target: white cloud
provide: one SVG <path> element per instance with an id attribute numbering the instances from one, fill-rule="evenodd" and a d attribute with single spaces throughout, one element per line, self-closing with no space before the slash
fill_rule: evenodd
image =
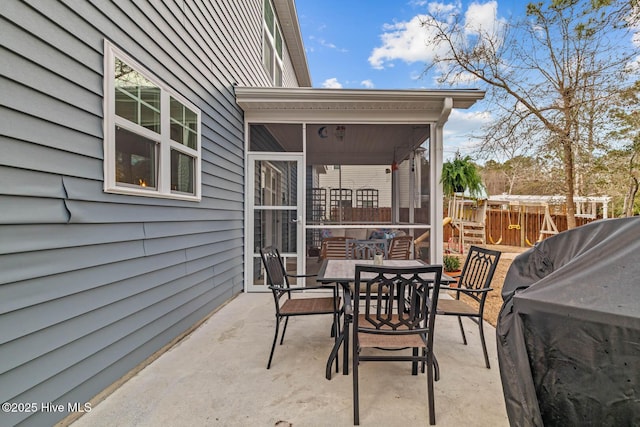
<path id="1" fill-rule="evenodd" d="M 328 42 L 327 41 L 323 39 L 319 39 L 318 42 L 319 40 L 320 45 L 328 48 L 335 49 L 338 47 L 335 44 Z"/>
<path id="2" fill-rule="evenodd" d="M 431 18 L 427 15 L 415 15 L 410 21 L 398 22 L 383 25 L 383 32 L 380 36 L 381 46 L 374 48 L 369 58 L 370 65 L 374 68 L 381 69 L 393 66 L 393 61 L 400 60 L 408 63 L 421 62 L 429 63 L 438 54 L 443 52 L 437 50 L 432 46 L 427 46 L 428 41 L 435 39 L 429 32 L 429 28 L 422 25 L 424 21 Z M 493 0 L 483 4 L 474 1 L 468 7 L 464 15 L 464 22 L 465 30 L 468 36 L 476 35 L 480 32 L 490 35 L 499 41 L 502 26 L 505 21 L 497 18 L 497 1 Z M 420 2 L 416 1 L 412 4 L 426 6 L 430 14 L 441 17 L 450 23 L 454 16 L 462 11 L 462 5 L 460 1 L 448 2 Z M 460 81 L 467 80 L 467 76 L 461 76 Z M 440 49 L 445 49 L 444 44 Z"/>
<path id="3" fill-rule="evenodd" d="M 332 49 L 342 53 L 347 53 L 348 49 L 339 47 L 333 43 L 321 38 L 317 38 L 310 35 L 309 39 L 318 43 L 319 46 L 329 49 Z"/>
<path id="4" fill-rule="evenodd" d="M 497 19 L 497 8 L 498 6 L 496 1 L 492 1 L 482 4 L 474 2 L 470 4 L 465 14 L 465 29 L 468 34 L 476 34 L 481 33 L 495 34 L 499 27 L 501 21 Z"/>
<path id="5" fill-rule="evenodd" d="M 482 126 L 491 122 L 492 118 L 490 113 L 486 111 L 477 111 L 453 109 L 445 126 L 445 131 L 453 131 L 457 134 L 464 133 L 468 133 L 479 130 Z"/>
<path id="6" fill-rule="evenodd" d="M 432 55 L 426 44 L 427 34 L 421 23 L 426 17 L 426 15 L 418 15 L 407 22 L 397 22 L 393 24 L 386 24 L 382 27 L 384 31 L 380 37 L 382 42 L 382 46 L 374 48 L 368 60 L 373 68 L 380 69 L 390 66 L 389 62 L 399 59 L 409 63 L 421 61 L 427 61 Z"/>
<path id="7" fill-rule="evenodd" d="M 360 84 L 366 88 L 374 88 L 374 84 L 372 80 L 368 79 L 366 80 L 362 80 Z"/>
<path id="8" fill-rule="evenodd" d="M 446 73 L 447 77 L 447 85 L 455 87 L 456 86 L 471 86 L 477 84 L 479 78 L 473 74 L 463 71 L 456 73 L 449 73 L 450 64 L 446 63 L 440 63 L 435 65 L 433 75 L 432 73 L 433 82 L 436 86 L 442 84 L 441 79 Z"/>
<path id="9" fill-rule="evenodd" d="M 447 13 L 454 13 L 461 8 L 461 4 L 458 0 L 458 2 L 452 3 L 431 2 L 425 3 L 428 5 L 428 9 L 429 13 L 433 15 Z"/>
<path id="10" fill-rule="evenodd" d="M 468 154 L 474 149 L 478 142 L 471 135 L 477 133 L 481 130 L 484 125 L 490 123 L 493 119 L 489 112 L 464 110 L 453 109 L 443 130 L 444 154 L 445 159 L 453 158 L 455 152 L 459 150 L 462 154 Z"/>
<path id="11" fill-rule="evenodd" d="M 337 78 L 329 78 L 322 83 L 322 87 L 325 88 L 331 88 L 338 89 L 343 87 L 341 83 L 339 82 Z"/>
<path id="12" fill-rule="evenodd" d="M 339 47 L 335 44 L 326 40 L 326 39 L 319 37 L 314 36 L 316 35 L 310 35 L 307 37 L 309 41 L 308 45 L 311 45 L 306 49 L 313 52 L 314 50 L 313 46 L 310 46 L 314 43 L 321 47 L 338 51 L 338 52 L 347 53 L 348 49 Z M 322 32 L 323 27 L 318 30 Z"/>

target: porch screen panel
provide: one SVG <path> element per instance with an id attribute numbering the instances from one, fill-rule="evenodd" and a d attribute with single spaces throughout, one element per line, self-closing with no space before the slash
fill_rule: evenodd
<path id="1" fill-rule="evenodd" d="M 352 205 L 352 189 L 339 188 L 330 190 L 330 216 L 331 220 L 336 222 L 351 221 L 352 219 L 351 211 Z"/>
<path id="2" fill-rule="evenodd" d="M 250 124 L 249 129 L 250 134 L 249 147 L 250 151 L 261 152 L 302 152 L 302 124 L 268 123 L 264 124 Z"/>
<path id="3" fill-rule="evenodd" d="M 296 161 L 284 161 L 263 160 L 255 162 L 255 169 L 254 182 L 256 190 L 254 196 L 254 284 L 264 284 L 264 270 L 261 264 L 259 254 L 260 248 L 273 245 L 278 248 L 285 259 L 294 257 L 297 251 L 297 222 L 298 218 L 297 203 L 298 190 L 296 185 L 299 173 Z"/>

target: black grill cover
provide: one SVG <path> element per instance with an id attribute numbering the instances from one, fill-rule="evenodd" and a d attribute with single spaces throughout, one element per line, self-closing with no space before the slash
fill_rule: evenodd
<path id="1" fill-rule="evenodd" d="M 497 323 L 497 346 L 501 377 L 508 416 L 511 426 L 640 426 L 640 217 L 602 220 L 550 237 L 514 259 L 506 277 L 502 292 L 503 304 Z"/>

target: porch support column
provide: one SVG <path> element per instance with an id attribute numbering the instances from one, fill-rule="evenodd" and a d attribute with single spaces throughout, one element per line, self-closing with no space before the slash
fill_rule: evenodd
<path id="1" fill-rule="evenodd" d="M 415 204 L 416 196 L 416 178 L 415 151 L 410 152 L 409 163 L 409 215 L 408 220 L 410 224 L 415 224 L 415 216 L 414 211 L 416 203 Z M 414 232 L 411 232 L 412 237 Z"/>
<path id="2" fill-rule="evenodd" d="M 399 208 L 400 202 L 399 191 L 398 166 L 395 159 L 395 151 L 394 154 L 394 161 L 391 167 L 391 194 L 392 200 L 391 221 L 394 225 L 399 223 Z"/>
<path id="3" fill-rule="evenodd" d="M 431 222 L 432 226 L 430 236 L 430 247 L 433 248 L 431 255 L 432 263 L 442 263 L 443 247 L 443 205 L 444 201 L 441 180 L 443 161 L 443 128 L 451 112 L 453 106 L 453 102 L 452 98 L 448 97 L 444 99 L 442 110 L 436 123 L 431 129 L 430 171 L 431 179 L 430 185 L 431 189 Z"/>

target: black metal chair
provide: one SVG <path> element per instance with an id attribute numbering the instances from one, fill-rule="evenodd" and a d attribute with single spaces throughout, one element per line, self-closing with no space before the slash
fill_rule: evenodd
<path id="1" fill-rule="evenodd" d="M 430 424 L 435 424 L 435 409 L 433 383 L 438 380 L 436 365 L 433 353 L 433 337 L 442 270 L 441 266 L 399 267 L 357 265 L 355 275 L 355 300 L 361 304 L 353 304 L 353 384 L 354 424 L 359 425 L 359 394 L 358 385 L 359 373 L 358 368 L 361 361 L 410 361 L 412 365 L 412 375 L 418 375 L 418 362 L 427 370 L 427 388 Z M 382 308 L 384 295 L 375 292 L 381 283 L 396 297 L 387 299 L 391 307 Z M 412 349 L 412 355 L 400 351 L 390 354 L 381 355 L 380 351 L 372 353 L 366 349 L 375 349 L 382 350 L 397 350 Z"/>
<path id="2" fill-rule="evenodd" d="M 289 278 L 310 277 L 315 275 L 292 275 L 287 273 L 284 263 L 277 248 L 271 246 L 259 249 L 266 272 L 267 283 L 273 294 L 275 304 L 276 328 L 267 368 L 270 369 L 279 331 L 280 320 L 286 319 L 279 345 L 283 344 L 289 317 L 309 315 L 333 315 L 333 321 L 331 335 L 337 338 L 340 319 L 340 298 L 338 294 L 337 286 L 316 286 L 290 287 Z M 316 297 L 292 298 L 293 294 L 312 289 L 332 289 L 333 295 L 329 297 Z"/>
<path id="3" fill-rule="evenodd" d="M 479 326 L 480 336 L 486 367 L 490 367 L 484 335 L 483 322 L 483 311 L 488 292 L 492 290 L 490 286 L 501 255 L 501 252 L 471 245 L 457 283 L 457 288 L 441 288 L 455 291 L 455 300 L 442 299 L 438 306 L 438 315 L 457 316 L 464 344 L 467 345 L 467 341 L 462 323 L 462 317 L 467 317 Z M 476 302 L 477 307 L 468 303 L 461 299 L 462 294 Z"/>

